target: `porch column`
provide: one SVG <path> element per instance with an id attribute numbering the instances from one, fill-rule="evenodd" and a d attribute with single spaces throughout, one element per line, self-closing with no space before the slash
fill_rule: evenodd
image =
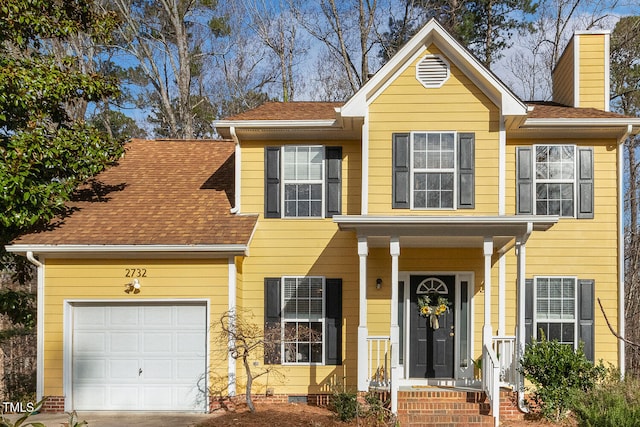
<path id="1" fill-rule="evenodd" d="M 485 237 L 483 246 L 484 264 L 484 289 L 485 293 L 484 298 L 484 315 L 483 338 L 483 344 L 490 348 L 493 332 L 491 324 L 491 258 L 493 254 L 493 241 L 492 237 Z"/>
<path id="2" fill-rule="evenodd" d="M 400 248 L 399 237 L 395 236 L 390 238 L 390 253 L 392 258 L 391 271 L 391 310 L 390 329 L 391 351 L 391 411 L 397 414 L 397 403 L 398 381 L 400 376 L 399 357 L 399 338 L 398 311 L 398 285 Z"/>
<path id="3" fill-rule="evenodd" d="M 517 270 L 517 314 L 516 337 L 516 345 L 515 354 L 517 362 L 521 360 L 524 352 L 526 335 L 525 320 L 525 289 L 526 267 L 526 239 L 518 238 L 516 242 Z M 518 391 L 522 392 L 524 389 L 524 378 L 518 369 L 516 374 L 518 381 Z"/>
<path id="4" fill-rule="evenodd" d="M 358 391 L 368 391 L 368 378 L 369 372 L 368 349 L 367 336 L 368 338 L 367 317 L 367 266 L 368 246 L 367 237 L 358 236 L 358 243 L 359 267 L 359 315 L 358 338 L 358 372 L 357 376 L 358 382 Z"/>

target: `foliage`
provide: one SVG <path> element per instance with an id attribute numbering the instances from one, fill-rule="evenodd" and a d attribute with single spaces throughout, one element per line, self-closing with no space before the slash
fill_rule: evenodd
<path id="1" fill-rule="evenodd" d="M 0 427 L 29 427 L 27 426 L 36 427 L 46 427 L 43 423 L 37 422 L 27 422 L 28 418 L 33 415 L 39 412 L 40 409 L 46 400 L 45 398 L 38 402 L 34 406 L 34 410 L 31 412 L 27 412 L 22 415 L 14 421 L 8 419 L 3 416 L 0 416 Z"/>
<path id="2" fill-rule="evenodd" d="M 619 371 L 610 368 L 607 378 L 591 390 L 584 394 L 579 395 L 574 410 L 579 426 L 590 427 L 631 427 L 640 426 L 640 380 L 628 377 L 621 380 Z"/>
<path id="3" fill-rule="evenodd" d="M 331 400 L 331 406 L 338 416 L 341 421 L 346 422 L 353 420 L 358 414 L 359 404 L 357 400 L 357 393 L 352 391 L 342 390 L 335 390 L 332 395 Z"/>
<path id="4" fill-rule="evenodd" d="M 76 410 L 71 412 L 69 412 L 65 413 L 69 416 L 69 419 L 66 425 L 68 427 L 83 427 L 88 426 L 88 422 L 84 421 L 86 420 L 80 421 L 78 419 Z"/>
<path id="5" fill-rule="evenodd" d="M 396 426 L 396 416 L 390 411 L 390 400 L 382 401 L 380 398 L 380 394 L 375 392 L 368 392 L 364 397 L 366 408 L 360 408 L 361 415 L 365 418 L 370 421 L 367 425 L 384 426 Z"/>
<path id="6" fill-rule="evenodd" d="M 502 56 L 502 52 L 511 46 L 512 37 L 515 32 L 529 29 L 530 25 L 525 18 L 535 12 L 537 4 L 531 0 L 482 0 L 473 2 L 450 0 L 404 0 L 405 8 L 405 13 L 402 18 L 389 18 L 389 29 L 382 37 L 382 49 L 379 56 L 387 60 L 414 34 L 430 19 L 435 18 L 459 41 L 478 57 L 485 66 L 489 67 Z M 414 13 L 413 17 L 407 16 Z"/>
<path id="7" fill-rule="evenodd" d="M 582 343 L 575 352 L 571 345 L 560 344 L 557 340 L 549 341 L 543 337 L 540 341 L 535 341 L 526 347 L 522 360 L 521 371 L 524 375 L 534 386 L 532 391 L 533 401 L 543 417 L 556 422 L 565 417 L 569 409 L 573 406 L 577 394 L 587 392 L 593 388 L 598 381 L 604 375 L 605 369 L 602 364 L 595 365 L 585 357 Z"/>
<path id="8" fill-rule="evenodd" d="M 0 246 L 4 246 L 20 232 L 47 221 L 60 212 L 78 184 L 99 172 L 121 155 L 121 144 L 81 121 L 74 120 L 70 112 L 78 102 L 97 102 L 117 94 L 118 90 L 115 80 L 96 74 L 84 74 L 76 65 L 79 58 L 55 56 L 41 49 L 42 45 L 52 39 L 63 40 L 78 31 L 83 31 L 94 37 L 105 37 L 111 27 L 110 15 L 99 14 L 86 2 L 69 2 L 61 0 L 6 0 L 0 7 L 0 151 L 3 161 L 0 165 L 0 230 Z"/>
<path id="9" fill-rule="evenodd" d="M 16 291 L 8 289 L 0 290 L 0 314 L 5 314 L 13 324 L 23 326 L 27 329 L 32 329 L 35 325 L 36 318 L 35 307 L 35 295 L 25 291 Z"/>

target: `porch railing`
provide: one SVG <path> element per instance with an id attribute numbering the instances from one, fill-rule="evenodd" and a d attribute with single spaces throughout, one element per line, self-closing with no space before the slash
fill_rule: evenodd
<path id="1" fill-rule="evenodd" d="M 515 386 L 517 382 L 516 337 L 514 336 L 494 336 L 492 339 L 492 348 L 498 360 L 499 372 L 500 386 Z"/>
<path id="2" fill-rule="evenodd" d="M 500 394 L 500 368 L 498 359 L 496 354 L 492 348 L 485 345 L 483 347 L 483 388 L 488 397 L 494 420 L 494 426 L 499 426 Z"/>
<path id="3" fill-rule="evenodd" d="M 373 388 L 389 389 L 391 381 L 390 369 L 391 367 L 391 348 L 389 336 L 371 336 L 367 338 L 368 352 L 368 367 L 367 369 L 369 386 Z"/>

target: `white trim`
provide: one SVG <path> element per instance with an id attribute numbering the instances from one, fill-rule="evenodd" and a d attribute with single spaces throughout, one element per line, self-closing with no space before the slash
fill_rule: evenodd
<path id="1" fill-rule="evenodd" d="M 560 280 L 571 279 L 574 283 L 574 315 L 573 319 L 538 319 L 537 308 L 533 308 L 533 316 L 532 320 L 533 326 L 532 339 L 538 339 L 538 332 L 537 323 L 553 323 L 574 324 L 574 332 L 573 343 L 574 349 L 577 349 L 579 342 L 579 281 L 578 277 L 569 275 L 565 276 L 561 275 L 535 275 L 533 278 L 533 301 L 534 307 L 537 307 L 538 295 L 537 294 L 537 284 L 539 279 L 562 279 Z M 564 296 L 562 296 L 562 301 L 564 301 Z"/>
<path id="2" fill-rule="evenodd" d="M 241 212 L 241 150 L 239 137 L 236 135 L 235 127 L 231 126 L 230 129 L 230 134 L 232 138 L 235 143 L 234 154 L 235 152 L 235 161 L 234 166 L 235 170 L 234 185 L 234 205 L 229 211 L 234 214 Z"/>
<path id="3" fill-rule="evenodd" d="M 498 278 L 498 336 L 506 336 L 506 328 L 505 324 L 506 320 L 506 253 L 499 253 Z"/>
<path id="4" fill-rule="evenodd" d="M 228 128 L 234 127 L 237 130 L 254 128 L 258 129 L 271 128 L 310 128 L 331 127 L 335 127 L 336 123 L 336 119 L 323 119 L 321 120 L 239 120 L 231 121 L 221 120 L 213 123 L 215 127 Z"/>
<path id="5" fill-rule="evenodd" d="M 368 245 L 367 238 L 359 235 L 357 244 L 359 260 L 359 312 L 358 335 L 357 358 L 358 362 L 357 369 L 357 381 L 358 391 L 368 391 L 369 385 L 367 381 L 369 373 L 368 371 L 368 344 L 367 340 L 368 336 L 367 317 L 367 267 Z"/>
<path id="6" fill-rule="evenodd" d="M 581 128 L 579 127 L 590 128 L 619 127 L 626 127 L 629 125 L 640 126 L 640 118 L 628 118 L 622 117 L 620 118 L 527 118 L 521 128 L 541 128 L 545 127 L 554 128 Z"/>
<path id="7" fill-rule="evenodd" d="M 424 51 L 429 45 L 434 44 L 439 48 L 449 61 L 453 61 L 458 68 L 482 88 L 484 93 L 507 115 L 526 115 L 526 107 L 509 88 L 500 81 L 442 27 L 435 19 L 432 19 L 413 37 L 340 109 L 340 114 L 344 117 L 364 117 L 366 113 L 366 105 L 381 93 L 385 84 L 401 68 L 408 66 L 408 59 L 413 57 L 417 51 Z"/>
<path id="8" fill-rule="evenodd" d="M 41 401 L 44 395 L 44 337 L 45 301 L 45 266 L 44 259 L 39 261 L 34 256 L 32 252 L 27 252 L 26 256 L 29 261 L 37 267 L 37 292 L 36 297 L 37 301 L 36 334 L 37 342 L 36 351 L 36 402 Z"/>
<path id="9" fill-rule="evenodd" d="M 625 270 L 624 266 L 625 254 L 625 248 L 624 217 L 625 213 L 624 204 L 624 151 L 622 146 L 618 146 L 618 180 L 617 184 L 618 188 L 618 258 L 618 333 L 621 337 L 625 338 Z M 623 378 L 626 370 L 625 350 L 626 352 L 624 340 L 618 340 L 618 356 L 619 364 L 618 368 Z"/>
<path id="10" fill-rule="evenodd" d="M 573 66 L 574 94 L 573 107 L 580 107 L 580 59 L 580 34 L 574 34 L 574 41 L 575 39 L 574 48 L 574 62 Z"/>
<path id="11" fill-rule="evenodd" d="M 451 74 L 449 69 L 451 68 L 450 64 L 442 55 L 436 54 L 428 54 L 423 57 L 415 66 L 415 76 L 417 81 L 422 84 L 423 87 L 428 88 L 439 88 L 443 86 L 449 79 Z M 432 62 L 437 62 L 438 65 L 443 64 L 445 68 L 445 76 L 436 82 L 429 82 L 429 79 L 425 80 L 423 75 L 421 76 L 422 73 L 421 68 L 423 64 L 427 60 L 432 60 Z"/>
<path id="12" fill-rule="evenodd" d="M 498 193 L 498 215 L 505 215 L 506 209 L 506 141 L 505 118 L 502 114 L 500 117 L 499 144 L 499 153 L 498 186 L 499 184 Z"/>
<path id="13" fill-rule="evenodd" d="M 230 256 L 228 260 L 228 312 L 232 314 L 229 318 L 229 331 L 235 331 L 235 321 L 237 314 L 236 306 L 237 294 L 236 282 L 237 280 L 237 271 L 234 257 Z M 236 396 L 236 359 L 229 354 L 228 361 L 228 392 L 229 396 Z M 233 346 L 231 332 L 229 338 L 229 346 Z"/>
<path id="14" fill-rule="evenodd" d="M 200 303 L 205 306 L 206 324 L 202 326 L 206 327 L 205 349 L 205 373 L 210 372 L 210 329 L 210 300 L 205 298 L 195 298 L 177 299 L 173 298 L 163 299 L 158 298 L 148 299 L 63 299 L 63 392 L 65 400 L 65 412 L 72 411 L 73 393 L 73 387 L 72 383 L 73 373 L 72 347 L 73 327 L 73 308 L 74 304 L 100 304 L 104 305 L 115 304 L 125 304 L 138 305 L 158 303 L 168 303 L 176 305 L 191 303 Z M 209 376 L 205 374 L 205 403 L 208 402 Z M 208 410 L 208 404 L 203 406 Z"/>
<path id="15" fill-rule="evenodd" d="M 326 205 L 327 201 L 326 190 L 327 185 L 326 170 L 326 146 L 315 144 L 288 144 L 280 147 L 280 186 L 280 204 L 281 218 L 286 219 L 322 219 L 326 218 Z M 286 193 L 285 188 L 287 184 L 294 185 L 321 185 L 321 210 L 318 216 L 312 215 L 304 216 L 300 215 L 286 216 L 286 202 L 285 197 Z M 309 154 L 311 154 L 313 149 L 319 149 L 319 152 L 322 157 L 320 165 L 321 179 L 303 179 L 295 178 L 287 179 L 285 176 L 285 151 L 288 149 L 293 149 L 294 165 L 297 165 L 298 149 L 307 149 Z M 310 155 L 307 164 L 309 171 L 312 164 Z M 311 193 L 308 200 L 311 201 Z"/>
<path id="16" fill-rule="evenodd" d="M 369 188 L 369 126 L 369 109 L 367 105 L 364 121 L 362 128 L 362 142 L 361 165 L 362 170 L 361 173 L 362 186 L 361 197 L 361 211 L 362 215 L 368 215 L 368 204 L 369 200 L 368 196 Z"/>
<path id="17" fill-rule="evenodd" d="M 245 244 L 207 245 L 104 245 L 62 244 L 58 245 L 48 244 L 14 244 L 4 247 L 8 252 L 15 253 L 22 253 L 31 252 L 39 254 L 46 253 L 72 253 L 76 252 L 91 253 L 113 253 L 126 252 L 149 253 L 172 252 L 186 253 L 193 252 L 207 252 L 225 255 L 229 255 L 233 254 L 240 255 L 244 254 L 249 247 Z"/>
<path id="18" fill-rule="evenodd" d="M 603 110 L 609 112 L 610 110 L 610 32 L 604 32 L 605 41 L 604 54 L 605 55 L 604 62 L 604 106 Z"/>

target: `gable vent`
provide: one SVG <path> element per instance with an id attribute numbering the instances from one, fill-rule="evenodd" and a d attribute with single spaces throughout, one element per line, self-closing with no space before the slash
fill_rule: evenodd
<path id="1" fill-rule="evenodd" d="M 416 65 L 416 78 L 425 88 L 437 88 L 442 86 L 448 79 L 450 75 L 449 63 L 441 57 L 437 55 L 427 55 Z"/>

